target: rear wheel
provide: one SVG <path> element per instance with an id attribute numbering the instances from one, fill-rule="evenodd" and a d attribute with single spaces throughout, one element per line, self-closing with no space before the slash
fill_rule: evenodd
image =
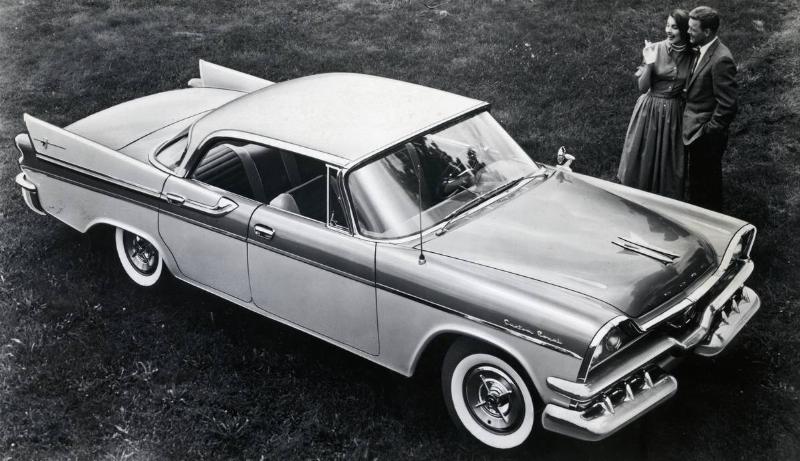
<path id="1" fill-rule="evenodd" d="M 117 227 L 115 235 L 116 248 L 121 263 L 127 275 L 136 283 L 142 286 L 153 286 L 160 278 L 163 266 L 163 261 L 156 247 L 150 242 L 144 238 L 138 235 Z"/>
<path id="2" fill-rule="evenodd" d="M 503 354 L 489 347 L 465 340 L 460 340 L 453 344 L 445 356 L 442 372 L 442 384 L 445 401 L 451 417 L 462 430 L 482 443 L 496 449 L 511 449 L 521 445 L 528 440 L 535 426 L 535 412 L 533 395 L 526 381 Z"/>

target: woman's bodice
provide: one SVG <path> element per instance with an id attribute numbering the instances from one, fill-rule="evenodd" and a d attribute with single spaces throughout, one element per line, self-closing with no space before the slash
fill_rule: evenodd
<path id="1" fill-rule="evenodd" d="M 681 52 L 670 49 L 668 41 L 664 40 L 656 45 L 656 58 L 654 63 L 646 67 L 640 75 L 640 90 L 649 91 L 652 96 L 666 98 L 672 98 L 680 96 L 689 77 L 689 69 L 692 62 L 692 52 L 688 50 Z"/>

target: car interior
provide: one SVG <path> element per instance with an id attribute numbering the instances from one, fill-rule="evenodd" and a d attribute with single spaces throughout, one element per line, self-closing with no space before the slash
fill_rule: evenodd
<path id="1" fill-rule="evenodd" d="M 250 144 L 232 141 L 223 141 L 211 147 L 202 157 L 190 177 L 199 181 L 236 194 L 259 201 L 273 207 L 320 221 L 342 226 L 345 222 L 338 185 L 335 176 L 331 175 L 331 181 L 324 180 L 327 169 L 325 163 L 315 159 L 276 148 L 255 144 Z M 332 216 L 326 221 L 326 187 L 330 187 Z"/>

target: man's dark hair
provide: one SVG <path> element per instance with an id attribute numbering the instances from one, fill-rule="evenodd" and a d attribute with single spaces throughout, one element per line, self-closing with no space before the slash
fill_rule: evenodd
<path id="1" fill-rule="evenodd" d="M 720 23 L 718 12 L 712 8 L 707 6 L 700 6 L 693 9 L 689 14 L 690 19 L 694 19 L 700 22 L 701 29 L 710 29 L 712 33 L 716 34 Z"/>

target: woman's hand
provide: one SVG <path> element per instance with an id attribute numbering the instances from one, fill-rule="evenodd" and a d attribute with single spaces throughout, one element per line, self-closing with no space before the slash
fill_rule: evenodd
<path id="1" fill-rule="evenodd" d="M 645 40 L 645 45 L 642 51 L 643 58 L 645 64 L 653 64 L 656 59 L 656 51 L 657 43 L 655 43 Z"/>

